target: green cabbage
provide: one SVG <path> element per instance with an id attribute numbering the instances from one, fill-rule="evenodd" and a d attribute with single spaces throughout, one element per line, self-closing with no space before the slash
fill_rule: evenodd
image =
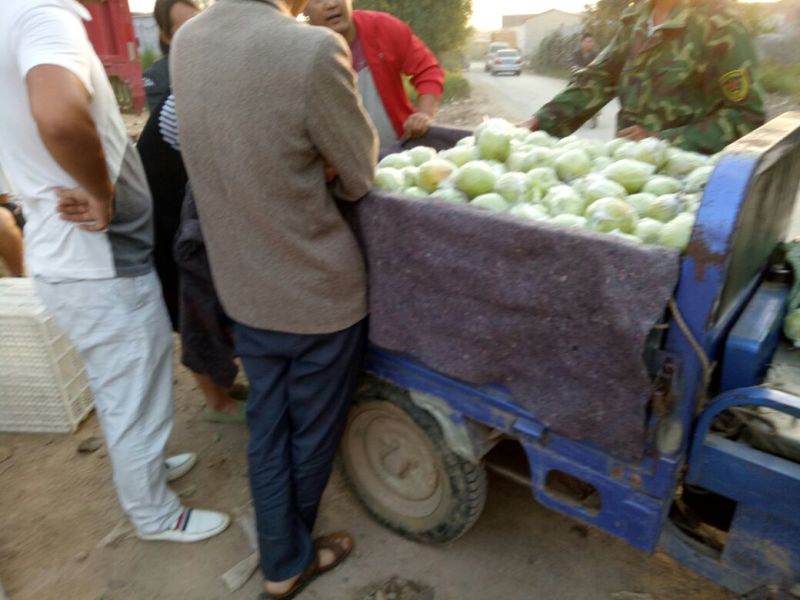
<path id="1" fill-rule="evenodd" d="M 574 189 L 566 185 L 556 185 L 549 190 L 543 201 L 544 205 L 548 208 L 550 214 L 554 216 L 565 213 L 577 215 L 582 215 L 588 203 L 586 199 Z"/>
<path id="2" fill-rule="evenodd" d="M 513 129 L 509 123 L 501 120 L 489 120 L 476 130 L 476 144 L 483 159 L 504 162 L 509 158 L 511 147 L 511 140 Z"/>
<path id="3" fill-rule="evenodd" d="M 552 167 L 538 167 L 528 171 L 527 176 L 529 184 L 532 189 L 538 190 L 541 194 L 545 194 L 550 188 L 561 183 L 555 171 Z"/>
<path id="4" fill-rule="evenodd" d="M 610 197 L 625 198 L 627 193 L 624 187 L 618 183 L 602 176 L 592 176 L 590 175 L 582 193 L 590 203 L 604 197 Z"/>
<path id="5" fill-rule="evenodd" d="M 506 167 L 509 172 L 516 172 L 520 173 L 524 172 L 523 165 L 525 154 L 525 152 L 517 151 L 512 151 L 506 163 Z"/>
<path id="6" fill-rule="evenodd" d="M 374 183 L 375 187 L 381 190 L 389 192 L 398 192 L 403 190 L 406 185 L 406 180 L 402 171 L 398 169 L 390 167 L 377 168 Z"/>
<path id="7" fill-rule="evenodd" d="M 634 143 L 624 138 L 615 138 L 605 143 L 605 154 L 608 156 L 613 158 L 618 150 L 623 147 Z"/>
<path id="8" fill-rule="evenodd" d="M 611 157 L 605 156 L 599 156 L 594 158 L 592 162 L 592 170 L 596 172 L 601 172 L 615 161 Z"/>
<path id="9" fill-rule="evenodd" d="M 636 193 L 642 190 L 645 184 L 655 171 L 655 167 L 648 163 L 632 159 L 622 159 L 613 163 L 604 169 L 602 174 L 623 186 L 628 193 Z"/>
<path id="10" fill-rule="evenodd" d="M 407 154 L 416 166 L 419 166 L 435 157 L 437 153 L 435 149 L 423 146 L 418 146 L 407 151 Z"/>
<path id="11" fill-rule="evenodd" d="M 574 228 L 585 228 L 587 225 L 587 221 L 584 217 L 567 213 L 563 213 L 555 216 L 549 221 L 554 224 L 565 227 Z"/>
<path id="12" fill-rule="evenodd" d="M 680 196 L 676 194 L 667 194 L 656 197 L 656 200 L 646 212 L 645 216 L 665 223 L 670 221 L 677 217 L 681 212 L 683 208 L 683 202 Z"/>
<path id="13" fill-rule="evenodd" d="M 411 187 L 406 189 L 402 192 L 404 196 L 417 197 L 429 197 L 429 192 L 419 187 Z"/>
<path id="14" fill-rule="evenodd" d="M 430 195 L 431 198 L 441 199 L 442 201 L 461 204 L 465 204 L 469 202 L 469 198 L 462 192 L 453 188 L 447 187 L 441 187 Z"/>
<path id="15" fill-rule="evenodd" d="M 554 164 L 554 155 L 552 150 L 542 147 L 534 147 L 524 154 L 519 170 L 523 172 L 528 172 L 534 168 L 545 167 L 552 167 Z"/>
<path id="16" fill-rule="evenodd" d="M 510 203 L 527 202 L 530 198 L 530 187 L 528 179 L 524 173 L 511 172 L 503 175 L 497 179 L 494 190 Z"/>
<path id="17" fill-rule="evenodd" d="M 627 158 L 630 158 L 651 164 L 658 168 L 662 167 L 667 159 L 667 151 L 669 147 L 668 143 L 660 139 L 650 137 L 637 142 L 630 146 L 626 147 Z"/>
<path id="18" fill-rule="evenodd" d="M 469 204 L 475 207 L 496 212 L 503 212 L 509 209 L 509 205 L 503 197 L 495 193 L 486 193 L 488 194 L 483 194 L 473 199 Z"/>
<path id="19" fill-rule="evenodd" d="M 418 180 L 419 186 L 429 192 L 433 192 L 439 187 L 440 183 L 451 175 L 455 170 L 455 166 L 449 161 L 439 158 L 435 158 L 422 164 L 419 168 Z"/>
<path id="20" fill-rule="evenodd" d="M 690 240 L 695 217 L 688 213 L 682 213 L 674 219 L 667 223 L 663 226 L 660 238 L 660 245 L 668 247 L 683 250 L 687 247 Z"/>
<path id="21" fill-rule="evenodd" d="M 480 158 L 479 150 L 476 147 L 467 145 L 458 145 L 450 149 L 439 152 L 439 157 L 449 161 L 458 167 Z"/>
<path id="22" fill-rule="evenodd" d="M 676 193 L 680 192 L 683 186 L 683 184 L 678 180 L 672 177 L 664 175 L 655 175 L 647 181 L 642 190 L 644 192 L 653 194 L 657 196 Z"/>
<path id="23" fill-rule="evenodd" d="M 456 172 L 454 182 L 457 189 L 468 195 L 471 199 L 493 191 L 497 178 L 497 176 L 492 168 L 484 162 L 476 161 L 463 166 Z"/>
<path id="24" fill-rule="evenodd" d="M 624 201 L 620 199 L 611 197 L 612 198 L 601 198 L 590 205 L 587 209 L 585 215 L 590 229 L 601 232 L 609 233 L 615 230 L 629 234 L 633 232 L 637 223 L 637 218 L 636 211 Z"/>
<path id="25" fill-rule="evenodd" d="M 405 167 L 401 169 L 401 173 L 402 172 L 405 179 L 405 186 L 406 188 L 418 186 L 419 184 L 419 168 L 414 166 L 411 167 Z"/>
<path id="26" fill-rule="evenodd" d="M 632 194 L 626 197 L 625 200 L 628 204 L 634 208 L 640 218 L 645 217 L 652 206 L 656 203 L 657 197 L 656 195 L 649 193 L 643 192 L 636 194 Z"/>
<path id="27" fill-rule="evenodd" d="M 545 221 L 549 219 L 549 217 L 545 209 L 541 205 L 523 204 L 518 204 L 510 209 L 508 214 L 511 216 L 522 219 Z"/>
<path id="28" fill-rule="evenodd" d="M 555 167 L 558 174 L 559 178 L 565 181 L 570 181 L 586 175 L 591 171 L 592 164 L 591 159 L 586 151 L 579 149 L 573 149 L 563 152 L 555 161 Z"/>
<path id="29" fill-rule="evenodd" d="M 616 160 L 629 159 L 635 146 L 636 142 L 626 139 L 622 139 L 622 143 L 612 152 L 614 153 L 608 153 Z"/>
<path id="30" fill-rule="evenodd" d="M 668 151 L 668 160 L 664 170 L 665 173 L 674 177 L 681 177 L 687 175 L 697 168 L 708 164 L 708 157 L 697 153 L 682 150 L 675 148 L 670 148 Z"/>
<path id="31" fill-rule="evenodd" d="M 525 140 L 527 144 L 541 146 L 549 147 L 553 147 L 557 140 L 545 132 L 543 131 L 536 131 L 529 133 Z"/>
<path id="32" fill-rule="evenodd" d="M 661 235 L 664 225 L 661 221 L 649 218 L 643 218 L 638 223 L 633 234 L 643 242 L 649 244 L 660 244 Z"/>
<path id="33" fill-rule="evenodd" d="M 689 193 L 694 193 L 702 191 L 705 187 L 714 169 L 714 165 L 705 165 L 695 169 L 687 176 L 684 189 Z"/>
<path id="34" fill-rule="evenodd" d="M 415 166 L 411 158 L 406 151 L 401 153 L 390 154 L 383 158 L 378 164 L 378 168 L 382 168 L 386 167 L 400 169 L 410 166 Z"/>

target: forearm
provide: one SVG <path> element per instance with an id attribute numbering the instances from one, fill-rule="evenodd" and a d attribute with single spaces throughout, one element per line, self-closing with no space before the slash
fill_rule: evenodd
<path id="1" fill-rule="evenodd" d="M 765 122 L 765 114 L 759 111 L 726 107 L 702 119 L 684 126 L 670 129 L 659 132 L 659 137 L 669 141 L 675 145 L 687 150 L 709 154 L 716 153 L 732 142 L 760 126 Z"/>
<path id="2" fill-rule="evenodd" d="M 113 183 L 110 179 L 101 142 L 94 123 L 90 115 L 74 115 L 72 122 L 51 126 L 39 124 L 39 131 L 45 146 L 56 162 L 83 188 L 93 196 L 99 199 L 110 199 L 113 193 Z"/>
<path id="3" fill-rule="evenodd" d="M 89 93 L 77 77 L 65 69 L 50 64 L 32 68 L 27 77 L 31 111 L 44 145 L 55 161 L 87 192 L 99 200 L 110 202 L 113 191 L 113 183 L 110 179 L 99 134 L 90 110 L 91 100 Z"/>
<path id="4" fill-rule="evenodd" d="M 539 119 L 541 129 L 555 136 L 562 137 L 571 134 L 587 121 L 615 96 L 611 89 L 586 88 L 578 86 L 570 86 L 536 112 L 535 116 Z"/>
<path id="5" fill-rule="evenodd" d="M 432 118 L 436 116 L 439 104 L 439 99 L 435 96 L 431 94 L 420 94 L 417 100 L 416 107 L 416 111 L 422 113 L 426 114 Z"/>

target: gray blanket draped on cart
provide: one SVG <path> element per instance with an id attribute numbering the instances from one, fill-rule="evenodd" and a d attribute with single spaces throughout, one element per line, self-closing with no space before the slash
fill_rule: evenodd
<path id="1" fill-rule="evenodd" d="M 365 252 L 369 274 L 370 340 L 377 346 L 412 355 L 430 368 L 474 385 L 501 384 L 508 389 L 515 402 L 554 431 L 574 439 L 589 441 L 624 460 L 639 460 L 644 447 L 646 409 L 652 387 L 644 362 L 645 342 L 652 327 L 661 320 L 678 278 L 678 252 L 668 249 L 633 244 L 609 236 L 516 219 L 467 206 L 395 196 L 374 191 L 357 205 L 354 222 Z"/>

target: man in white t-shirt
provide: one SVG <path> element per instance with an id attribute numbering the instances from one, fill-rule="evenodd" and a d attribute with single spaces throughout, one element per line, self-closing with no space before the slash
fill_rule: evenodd
<path id="1" fill-rule="evenodd" d="M 82 22 L 92 17 L 77 0 L 2 0 L 0 7 L 0 79 L 3 83 L 3 106 L 0 115 L 0 160 L 13 182 L 26 219 L 25 236 L 26 263 L 40 296 L 85 360 L 98 414 L 111 458 L 119 501 L 142 539 L 187 542 L 209 538 L 225 530 L 230 519 L 222 513 L 184 508 L 166 483 L 186 473 L 196 461 L 193 453 L 165 459 L 164 450 L 172 428 L 172 347 L 171 330 L 151 262 L 152 238 L 151 201 L 141 162 L 128 137 L 102 65 L 90 44 Z"/>

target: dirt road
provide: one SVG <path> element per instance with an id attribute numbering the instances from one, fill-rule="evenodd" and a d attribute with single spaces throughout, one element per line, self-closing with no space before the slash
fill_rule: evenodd
<path id="1" fill-rule="evenodd" d="M 512 122 L 520 122 L 526 119 L 537 109 L 551 99 L 567 85 L 564 80 L 545 77 L 524 72 L 521 76 L 502 75 L 494 77 L 484 71 L 481 63 L 473 63 L 465 75 L 471 85 L 476 98 L 492 109 L 492 115 L 505 118 Z M 615 116 L 618 109 L 618 101 L 613 101 L 601 111 L 596 129 L 587 124 L 578 131 L 579 136 L 595 139 L 609 140 L 614 136 Z"/>

